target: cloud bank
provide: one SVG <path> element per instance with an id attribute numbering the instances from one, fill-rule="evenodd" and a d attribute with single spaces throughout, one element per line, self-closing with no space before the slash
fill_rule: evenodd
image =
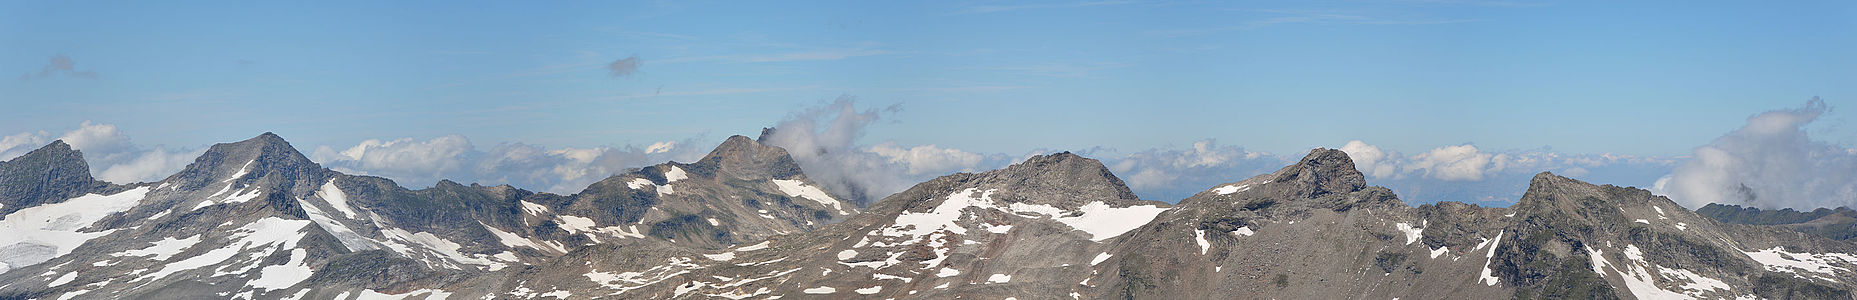
<path id="1" fill-rule="evenodd" d="M 1528 181 L 1537 173 L 1546 171 L 1595 183 L 1647 187 L 1653 183 L 1651 179 L 1674 168 L 1679 159 L 1671 157 L 1648 157 L 1607 154 L 1569 154 L 1552 152 L 1548 149 L 1505 151 L 1488 151 L 1469 144 L 1438 147 L 1415 155 L 1407 155 L 1354 139 L 1338 149 L 1346 152 L 1372 184 L 1391 188 L 1409 203 L 1428 203 L 1442 201 L 1456 201 L 1498 206 L 1513 203 L 1526 191 Z"/>
<path id="2" fill-rule="evenodd" d="M 501 143 L 486 149 L 480 149 L 463 135 L 449 135 L 423 140 L 408 138 L 388 140 L 371 139 L 341 150 L 326 146 L 318 146 L 310 158 L 326 167 L 347 173 L 391 178 L 401 185 L 415 188 L 424 187 L 443 179 L 466 183 L 503 184 L 561 194 L 576 193 L 594 182 L 639 167 L 669 161 L 694 161 L 706 154 L 708 149 L 678 146 L 700 143 L 693 139 L 679 142 L 660 142 L 644 147 L 629 146 L 585 148 L 550 148 L 518 143 Z"/>
<path id="3" fill-rule="evenodd" d="M 1857 151 L 1812 139 L 1803 128 L 1831 109 L 1823 101 L 1815 97 L 1802 107 L 1764 112 L 1748 118 L 1746 125 L 1693 150 L 1694 158 L 1684 163 L 1658 182 L 1656 190 L 1689 207 L 1696 208 L 1711 203 L 1733 204 L 1771 209 L 1788 208 L 1805 209 L 1857 205 Z"/>
<path id="4" fill-rule="evenodd" d="M 160 180 L 182 169 L 204 151 L 204 147 L 190 149 L 168 148 L 159 146 L 145 147 L 136 144 L 114 125 L 84 121 L 76 128 L 56 136 L 46 131 L 27 132 L 10 135 L 0 138 L 0 160 L 9 160 L 44 146 L 54 140 L 61 140 L 82 152 L 94 178 L 115 183 L 150 182 Z"/>
<path id="5" fill-rule="evenodd" d="M 858 144 L 858 139 L 864 136 L 866 128 L 881 119 L 883 114 L 899 111 L 898 105 L 881 109 L 857 109 L 855 97 L 842 96 L 828 104 L 799 110 L 774 126 L 774 130 L 764 137 L 766 143 L 785 148 L 801 166 L 809 178 L 834 194 L 865 205 L 905 189 L 926 179 L 956 171 L 969 171 L 985 169 L 1004 159 L 1001 155 L 993 157 L 930 145 L 903 148 L 888 142 L 868 147 Z"/>

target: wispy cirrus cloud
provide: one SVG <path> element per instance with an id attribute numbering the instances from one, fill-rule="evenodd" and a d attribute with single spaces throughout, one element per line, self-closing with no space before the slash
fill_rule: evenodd
<path id="1" fill-rule="evenodd" d="M 884 55 L 895 53 L 887 50 L 868 48 L 844 48 L 842 49 L 824 49 L 788 52 L 740 54 L 697 56 L 669 58 L 657 61 L 662 64 L 697 62 L 755 63 L 769 63 L 807 61 L 824 61 L 837 60 L 858 57 Z"/>
<path id="2" fill-rule="evenodd" d="M 1024 10 L 1077 8 L 1101 6 L 1136 4 L 1143 3 L 1139 1 L 1094 1 L 1092 2 L 1056 3 L 1022 4 L 1006 5 L 982 5 L 970 6 L 957 11 L 957 13 L 964 14 L 976 14 L 993 13 Z"/>
<path id="3" fill-rule="evenodd" d="M 1276 26 L 1295 24 L 1385 25 L 1433 25 L 1477 22 L 1477 19 L 1452 18 L 1435 18 L 1419 16 L 1411 16 L 1406 14 L 1294 9 L 1244 9 L 1239 11 L 1255 14 L 1251 16 L 1239 17 L 1245 19 L 1236 24 L 1198 28 L 1167 29 L 1146 31 L 1146 35 L 1169 38 L 1188 37 L 1228 32 L 1253 30 Z"/>
<path id="4" fill-rule="evenodd" d="M 68 56 L 63 54 L 58 54 L 49 58 L 47 64 L 36 73 L 32 72 L 25 73 L 18 77 L 20 81 L 27 81 L 50 78 L 58 76 L 67 76 L 75 78 L 88 79 L 97 79 L 100 77 L 99 73 L 89 70 L 78 70 L 75 68 L 76 62 Z"/>

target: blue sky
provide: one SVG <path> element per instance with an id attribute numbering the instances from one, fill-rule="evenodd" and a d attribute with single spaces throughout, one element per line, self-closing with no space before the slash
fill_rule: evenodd
<path id="1" fill-rule="evenodd" d="M 1857 5 L 1846 1 L 1753 2 L 1315 1 L 1178 2 L 1106 1 L 1095 2 L 579 3 L 544 5 L 405 1 L 296 4 L 254 3 L 7 3 L 0 14 L 0 80 L 0 133 L 65 132 L 87 122 L 116 126 L 141 149 L 192 149 L 274 130 L 305 150 L 325 146 L 333 153 L 370 141 L 467 136 L 480 152 L 502 143 L 573 149 L 639 147 L 663 141 L 710 141 L 763 128 L 848 95 L 863 108 L 888 108 L 851 143 L 862 148 L 883 143 L 1015 156 L 1038 151 L 1096 149 L 1111 156 L 1160 149 L 1186 149 L 1203 140 L 1283 157 L 1357 140 L 1410 155 L 1468 143 L 1485 152 L 1541 152 L 1679 157 L 1741 126 L 1755 113 L 1795 107 L 1817 95 L 1833 109 L 1805 129 L 1822 143 L 1850 146 L 1857 138 L 1839 109 L 1857 101 Z M 631 57 L 638 68 L 615 72 L 609 65 Z"/>

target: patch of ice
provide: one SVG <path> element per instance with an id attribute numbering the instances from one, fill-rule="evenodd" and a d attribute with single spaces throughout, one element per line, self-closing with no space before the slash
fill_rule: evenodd
<path id="1" fill-rule="evenodd" d="M 355 300 L 399 300 L 410 299 L 442 300 L 450 297 L 453 293 L 441 290 L 429 289 L 423 289 L 411 291 L 401 294 L 388 294 L 375 291 L 370 289 L 366 289 L 356 296 Z M 419 298 L 410 298 L 422 295 L 425 297 Z"/>
<path id="2" fill-rule="evenodd" d="M 87 293 L 92 290 L 76 290 L 61 295 L 56 300 L 65 300 L 74 299 L 79 296 Z"/>
<path id="3" fill-rule="evenodd" d="M 514 233 L 504 231 L 479 221 L 482 226 L 498 238 L 499 242 L 504 245 L 511 248 L 520 247 L 527 247 L 538 250 L 549 250 L 531 240 Z"/>
<path id="4" fill-rule="evenodd" d="M 670 170 L 666 171 L 664 175 L 666 179 L 667 184 L 671 182 L 687 179 L 687 173 L 682 169 L 676 166 L 671 166 Z"/>
<path id="5" fill-rule="evenodd" d="M 747 246 L 740 247 L 735 249 L 734 251 L 739 252 L 744 252 L 765 249 L 770 245 L 770 241 L 763 241 L 763 242 Z"/>
<path id="6" fill-rule="evenodd" d="M 164 237 L 163 240 L 153 242 L 151 246 L 140 249 L 135 249 L 109 254 L 115 257 L 133 256 L 137 257 L 154 256 L 149 259 L 156 261 L 164 261 L 171 257 L 196 244 L 201 240 L 200 235 L 195 235 L 190 237 L 181 239 L 175 239 L 171 237 Z"/>
<path id="7" fill-rule="evenodd" d="M 1249 185 L 1227 185 L 1213 189 L 1214 192 L 1220 195 L 1226 195 L 1247 190 L 1249 189 Z"/>
<path id="8" fill-rule="evenodd" d="M 540 216 L 550 211 L 549 208 L 543 205 L 530 202 L 526 201 L 520 201 L 520 203 L 525 212 L 531 215 Z"/>
<path id="9" fill-rule="evenodd" d="M 1603 256 L 1600 250 L 1592 248 L 1589 246 L 1585 246 L 1585 250 L 1589 255 L 1590 264 L 1594 272 L 1598 274 L 1602 277 L 1607 273 L 1602 269 L 1608 265 L 1607 261 Z"/>
<path id="10" fill-rule="evenodd" d="M 1772 271 L 1799 274 L 1799 271 L 1836 275 L 1842 272 L 1850 272 L 1849 266 L 1857 261 L 1857 255 L 1838 253 L 1802 253 L 1788 252 L 1782 247 L 1777 246 L 1769 249 L 1751 252 L 1743 252 L 1751 258 L 1762 264 L 1765 269 Z"/>
<path id="11" fill-rule="evenodd" d="M 1013 225 L 993 225 L 984 223 L 980 225 L 983 229 L 993 233 L 1000 234 L 1004 234 L 1009 232 L 1013 227 Z"/>
<path id="12" fill-rule="evenodd" d="M 62 285 L 74 281 L 78 274 L 77 272 L 69 272 L 47 283 L 47 287 L 54 287 Z"/>
<path id="13" fill-rule="evenodd" d="M 956 269 L 946 267 L 942 267 L 936 274 L 937 277 L 948 277 L 957 276 L 962 272 Z"/>
<path id="14" fill-rule="evenodd" d="M 483 266 L 490 271 L 500 270 L 508 265 L 489 259 L 487 255 L 481 254 L 469 255 L 459 252 L 462 245 L 427 232 L 420 232 L 414 233 L 398 228 L 392 228 L 379 231 L 390 239 L 414 244 L 420 246 L 426 253 L 430 253 L 451 262 Z M 408 254 L 413 253 L 412 249 L 406 245 L 394 244 L 388 244 L 389 248 L 401 253 Z M 458 267 L 449 265 L 447 267 L 456 268 Z"/>
<path id="15" fill-rule="evenodd" d="M 838 260 L 847 260 L 852 258 L 857 255 L 857 251 L 848 249 L 841 251 L 836 254 Z"/>
<path id="16" fill-rule="evenodd" d="M 1103 252 L 1098 255 L 1094 257 L 1090 263 L 1091 266 L 1097 265 L 1105 261 L 1113 255 L 1106 252 Z"/>
<path id="17" fill-rule="evenodd" d="M 836 292 L 835 288 L 827 286 L 821 286 L 819 287 L 811 288 L 802 290 L 803 293 L 810 294 L 831 294 Z"/>
<path id="18" fill-rule="evenodd" d="M 304 260 L 307 256 L 306 250 L 300 249 L 292 249 L 289 261 L 282 265 L 268 266 L 261 269 L 259 278 L 248 281 L 247 286 L 262 290 L 284 289 L 297 284 L 311 277 L 314 270 L 305 264 Z"/>
<path id="19" fill-rule="evenodd" d="M 1444 246 L 1441 246 L 1438 248 L 1430 250 L 1430 258 L 1434 259 L 1444 254 L 1448 253 L 1448 248 Z"/>
<path id="20" fill-rule="evenodd" d="M 632 189 L 639 189 L 648 186 L 655 186 L 655 183 L 654 183 L 648 179 L 642 178 L 635 178 L 627 182 L 627 186 Z"/>
<path id="21" fill-rule="evenodd" d="M 0 273 L 19 268 L 36 264 L 68 254 L 75 248 L 90 240 L 110 233 L 115 230 L 81 232 L 106 216 L 129 209 L 140 203 L 151 189 L 145 186 L 110 195 L 89 194 L 60 202 L 24 208 L 0 218 L 0 249 L 11 249 L 50 248 L 50 252 L 6 253 L 9 263 L 0 265 Z"/>
<path id="22" fill-rule="evenodd" d="M 875 286 L 864 288 L 859 289 L 855 289 L 854 292 L 866 295 L 875 294 L 882 291 L 883 286 L 879 285 L 880 286 Z"/>
<path id="23" fill-rule="evenodd" d="M 1500 278 L 1492 276 L 1493 270 L 1489 268 L 1490 263 L 1492 262 L 1497 248 L 1499 248 L 1500 240 L 1505 232 L 1499 232 L 1498 236 L 1493 240 L 1489 240 L 1490 245 L 1486 255 L 1488 257 L 1477 282 L 1484 283 L 1489 286 L 1495 286 L 1500 280 Z"/>
<path id="24" fill-rule="evenodd" d="M 1199 230 L 1195 229 L 1195 241 L 1199 247 L 1201 255 L 1205 255 L 1210 248 L 1210 244 L 1206 238 L 1204 230 Z"/>
<path id="25" fill-rule="evenodd" d="M 353 219 L 357 215 L 348 202 L 344 191 L 334 184 L 335 180 L 333 179 L 321 186 L 316 194 L 330 204 L 332 208 L 343 214 L 346 218 Z"/>
<path id="26" fill-rule="evenodd" d="M 223 247 L 165 265 L 161 270 L 138 277 L 135 281 L 158 279 L 180 272 L 223 263 L 247 249 L 256 249 L 277 246 L 284 248 L 294 248 L 297 243 L 305 234 L 302 230 L 312 222 L 307 220 L 290 220 L 273 217 L 267 217 L 246 225 L 234 230 L 229 237 L 232 241 Z"/>
<path id="27" fill-rule="evenodd" d="M 1397 229 L 1402 232 L 1403 232 L 1406 238 L 1406 244 L 1409 245 L 1419 240 L 1420 239 L 1423 228 L 1413 228 L 1410 224 L 1401 222 L 1396 224 Z"/>
<path id="28" fill-rule="evenodd" d="M 339 221 L 334 219 L 317 207 L 301 199 L 297 199 L 299 206 L 305 211 L 307 216 L 318 226 L 335 237 L 350 251 L 380 250 L 379 242 L 363 236 L 357 233 Z"/>
<path id="29" fill-rule="evenodd" d="M 990 284 L 993 283 L 1008 283 L 1011 279 L 1011 275 L 999 274 L 994 274 L 989 276 L 986 282 Z"/>
<path id="30" fill-rule="evenodd" d="M 840 214 L 847 214 L 850 213 L 843 208 L 844 204 L 832 197 L 824 191 L 814 186 L 808 185 L 802 181 L 796 180 L 785 180 L 777 179 L 772 181 L 781 192 L 791 197 L 795 197 L 809 199 L 831 208 Z"/>
<path id="31" fill-rule="evenodd" d="M 1243 236 L 1251 236 L 1255 234 L 1255 232 L 1247 226 L 1248 227 L 1241 227 L 1236 230 L 1232 231 L 1233 234 Z"/>
<path id="32" fill-rule="evenodd" d="M 735 256 L 735 252 L 724 252 L 719 254 L 704 254 L 705 257 L 711 260 L 720 261 L 728 261 L 732 260 Z"/>
<path id="33" fill-rule="evenodd" d="M 1645 224 L 1650 224 L 1650 222 L 1648 220 L 1644 219 L 1637 219 L 1633 222 Z"/>

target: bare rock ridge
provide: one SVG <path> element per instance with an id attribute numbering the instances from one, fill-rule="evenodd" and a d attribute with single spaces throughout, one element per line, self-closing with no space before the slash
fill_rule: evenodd
<path id="1" fill-rule="evenodd" d="M 62 141 L 58 140 L 40 148 L 8 161 L 0 161 L 0 217 L 21 209 L 47 203 L 54 203 L 91 193 L 106 193 L 122 189 L 122 187 L 93 179 L 88 166 L 81 153 Z"/>
<path id="2" fill-rule="evenodd" d="M 783 148 L 766 145 L 744 136 L 736 135 L 730 137 L 704 157 L 692 165 L 700 167 L 692 169 L 702 173 L 709 173 L 711 169 L 715 174 L 740 179 L 786 179 L 803 174 L 800 167 Z"/>

